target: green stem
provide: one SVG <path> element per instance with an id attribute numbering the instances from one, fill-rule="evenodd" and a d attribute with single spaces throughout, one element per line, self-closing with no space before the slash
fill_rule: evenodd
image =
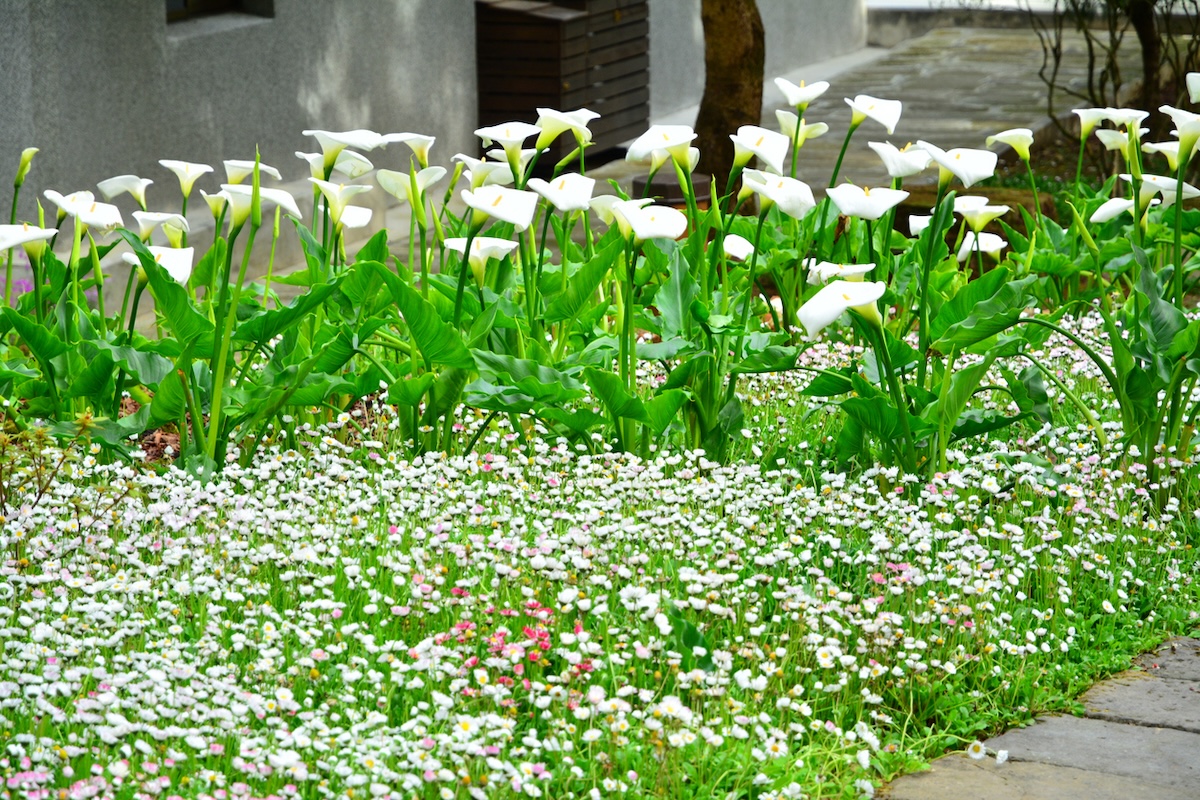
<path id="1" fill-rule="evenodd" d="M 88 233 L 89 249 L 89 257 L 92 263 L 93 274 L 95 275 L 97 290 L 97 307 L 99 315 L 100 332 L 102 336 L 107 332 L 107 322 L 105 316 L 104 293 L 104 278 L 101 264 L 93 236 L 89 229 Z"/>
<path id="2" fill-rule="evenodd" d="M 7 254 L 7 260 L 5 272 L 4 299 L 4 306 L 8 308 L 11 304 L 12 290 L 12 273 L 13 253 L 11 247 Z M 10 218 L 10 224 L 16 224 L 20 186 L 15 186 L 12 200 Z"/>
<path id="3" fill-rule="evenodd" d="M 939 181 L 935 205 L 934 217 L 931 221 L 932 228 L 929 232 L 929 240 L 923 264 L 918 302 L 918 365 L 917 382 L 918 386 L 924 387 L 927 368 L 929 341 L 928 340 L 928 291 L 936 243 L 941 234 L 946 209 L 944 201 L 946 184 Z"/>
<path id="4" fill-rule="evenodd" d="M 755 277 L 760 241 L 767 215 L 764 210 L 759 216 L 750 264 L 746 295 L 741 319 L 732 355 L 735 360 L 740 360 L 742 356 L 742 348 L 754 295 Z M 735 379 L 730 379 L 730 392 L 736 383 Z"/>
<path id="5" fill-rule="evenodd" d="M 478 230 L 476 226 L 471 225 L 468 230 L 462 259 L 460 264 L 455 299 L 453 318 L 453 324 L 456 329 L 460 327 L 461 316 L 466 280 L 470 273 L 469 256 L 474 239 Z"/>
<path id="6" fill-rule="evenodd" d="M 1182 310 L 1184 299 L 1182 240 L 1183 185 L 1186 171 L 1191 154 L 1186 154 L 1181 150 L 1178 161 L 1174 229 L 1174 260 L 1175 268 L 1173 278 L 1173 287 L 1176 306 Z"/>
<path id="7" fill-rule="evenodd" d="M 1026 168 L 1032 194 L 1034 209 L 1034 217 L 1037 230 L 1041 230 L 1043 223 L 1040 201 L 1034 174 L 1032 170 L 1030 161 L 1026 158 L 1024 161 Z M 1030 232 L 1032 238 L 1033 232 Z"/>
<path id="8" fill-rule="evenodd" d="M 236 281 L 233 285 L 229 306 L 223 314 L 223 324 L 220 337 L 214 343 L 217 358 L 216 367 L 213 373 L 213 390 L 206 453 L 210 460 L 215 460 L 217 443 L 220 436 L 220 427 L 223 415 L 223 398 L 226 380 L 226 372 L 230 349 L 230 339 L 242 288 L 258 226 L 252 223 Z M 232 240 L 230 246 L 232 252 Z"/>
<path id="9" fill-rule="evenodd" d="M 281 207 L 277 206 L 275 212 L 269 256 L 264 286 L 263 299 L 264 310 L 269 307 L 270 290 L 276 251 L 276 247 L 280 232 Z M 279 306 L 278 301 L 275 305 Z"/>
<path id="10" fill-rule="evenodd" d="M 863 326 L 867 329 L 884 370 L 887 385 L 900 422 L 903 437 L 905 465 L 908 472 L 916 472 L 916 455 L 915 444 L 908 420 L 908 408 L 898 381 L 882 329 L 866 322 Z"/>

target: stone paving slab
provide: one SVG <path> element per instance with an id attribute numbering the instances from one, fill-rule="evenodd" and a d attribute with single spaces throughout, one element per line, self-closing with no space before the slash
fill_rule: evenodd
<path id="1" fill-rule="evenodd" d="M 1151 783 L 1141 779 L 1031 762 L 996 764 L 992 758 L 976 761 L 962 755 L 956 755 L 937 760 L 928 772 L 905 776 L 884 790 L 880 796 L 889 800 L 1128 800 L 1132 798 L 1152 798 L 1156 800 L 1195 800 L 1196 794 L 1192 788 Z"/>
<path id="2" fill-rule="evenodd" d="M 1160 680 L 1141 672 L 1127 672 L 1092 688 L 1083 698 L 1090 718 L 1128 724 L 1180 730 L 1200 734 L 1200 682 L 1177 680 Z M 1200 764 L 1200 751 L 1195 757 Z"/>
<path id="3" fill-rule="evenodd" d="M 1150 675 L 1159 678 L 1190 681 L 1200 681 L 1200 638 L 1181 638 L 1165 644 L 1152 653 L 1145 654 L 1137 659 L 1135 663 Z"/>
<path id="4" fill-rule="evenodd" d="M 1008 749 L 1011 761 L 1037 763 L 1056 767 L 1077 769 L 1149 782 L 1190 792 L 1189 797 L 1200 797 L 1200 735 L 1166 728 L 1155 728 L 1068 716 L 1052 716 L 1026 728 L 1011 731 L 986 742 L 989 753 Z"/>

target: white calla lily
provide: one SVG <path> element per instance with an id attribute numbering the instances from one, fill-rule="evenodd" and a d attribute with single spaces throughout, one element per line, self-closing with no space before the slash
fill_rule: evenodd
<path id="1" fill-rule="evenodd" d="M 806 109 L 809 104 L 821 96 L 831 87 L 827 81 L 819 81 L 807 84 L 803 81 L 796 84 L 782 77 L 777 77 L 773 81 L 783 94 L 788 105 L 801 110 Z"/>
<path id="2" fill-rule="evenodd" d="M 222 190 L 218 195 L 223 195 L 230 208 L 230 228 L 237 228 L 244 224 L 251 214 L 253 187 L 245 184 L 222 184 Z M 264 207 L 268 204 L 276 205 L 295 218 L 302 220 L 303 216 L 291 193 L 281 189 L 260 187 L 260 202 Z M 220 209 L 216 207 L 216 202 L 210 200 L 207 194 L 205 198 L 214 214 L 219 215 Z"/>
<path id="3" fill-rule="evenodd" d="M 501 260 L 516 250 L 518 243 L 510 240 L 495 237 L 479 236 L 471 240 L 471 248 L 468 256 L 468 263 L 479 286 L 483 287 L 487 263 L 491 260 Z M 445 245 L 448 250 L 463 254 L 468 240 L 464 237 L 445 239 Z"/>
<path id="4" fill-rule="evenodd" d="M 1141 145 L 1142 153 L 1159 154 L 1166 158 L 1169 169 L 1173 174 L 1178 169 L 1179 141 L 1166 141 L 1168 142 L 1150 143 L 1148 142 Z"/>
<path id="5" fill-rule="evenodd" d="M 494 185 L 481 187 L 473 191 L 462 190 L 461 196 L 466 205 L 473 210 L 472 227 L 481 227 L 488 217 L 513 224 L 518 232 L 523 231 L 530 225 L 537 206 L 538 195 L 532 192 L 513 189 Z"/>
<path id="6" fill-rule="evenodd" d="M 320 145 L 324 158 L 325 170 L 327 174 L 336 162 L 338 155 L 346 148 L 367 152 L 386 145 L 386 140 L 382 135 L 370 130 L 359 129 L 339 132 L 318 130 L 304 130 L 302 135 L 315 137 Z"/>
<path id="7" fill-rule="evenodd" d="M 1080 139 L 1083 140 L 1088 138 L 1099 123 L 1108 120 L 1108 109 L 1102 108 L 1079 108 L 1071 111 L 1080 118 Z"/>
<path id="8" fill-rule="evenodd" d="M 1138 201 L 1139 206 L 1146 209 L 1155 195 L 1161 196 L 1161 204 L 1164 209 L 1174 205 L 1177 200 L 1180 187 L 1177 177 L 1173 176 L 1164 176 L 1146 173 L 1142 175 Z M 1187 200 L 1200 196 L 1200 189 L 1187 182 L 1183 182 L 1182 187 L 1183 198 Z M 1121 173 L 1119 177 L 1127 183 L 1133 183 L 1133 176 L 1127 173 Z"/>
<path id="9" fill-rule="evenodd" d="M 1026 162 L 1030 160 L 1030 147 L 1035 140 L 1030 128 L 1013 128 L 987 137 L 985 144 L 989 147 L 996 143 L 1005 144 L 1012 148 L 1021 160 Z"/>
<path id="10" fill-rule="evenodd" d="M 239 184 L 248 178 L 252 178 L 255 165 L 255 160 L 224 160 L 223 164 L 229 184 Z M 260 175 L 266 175 L 278 180 L 282 179 L 280 171 L 276 168 L 267 164 L 259 162 Z"/>
<path id="11" fill-rule="evenodd" d="M 460 153 L 452 157 L 452 161 L 464 163 L 466 169 L 464 174 L 471 186 L 472 190 L 488 185 L 508 185 L 514 183 L 514 175 L 512 169 L 507 162 L 488 161 L 484 159 L 479 159 Z"/>
<path id="12" fill-rule="evenodd" d="M 147 243 L 154 231 L 161 226 L 172 241 L 172 246 L 178 246 L 174 240 L 178 238 L 178 234 L 191 232 L 187 220 L 180 213 L 136 211 L 132 215 L 137 223 L 139 230 L 139 238 Z"/>
<path id="13" fill-rule="evenodd" d="M 817 206 L 811 188 L 805 183 L 797 179 L 775 175 L 757 170 L 748 169 L 743 172 L 743 184 L 742 193 L 750 192 L 758 195 L 765 211 L 772 204 L 779 206 L 780 211 L 796 219 L 802 219 Z"/>
<path id="14" fill-rule="evenodd" d="M 804 119 L 800 118 L 793 112 L 781 109 L 775 112 L 781 133 L 790 141 L 794 142 L 797 148 L 801 147 L 807 140 L 817 138 L 827 133 L 829 129 L 828 125 L 823 122 L 807 124 Z"/>
<path id="15" fill-rule="evenodd" d="M 784 161 L 787 157 L 790 141 L 788 137 L 780 133 L 754 125 L 744 125 L 739 128 L 736 134 L 729 135 L 734 145 L 734 166 L 745 167 L 752 158 L 757 158 L 761 166 L 777 174 L 782 174 Z"/>
<path id="16" fill-rule="evenodd" d="M 671 207 L 658 205 L 646 205 L 640 200 L 619 200 L 612 204 L 611 210 L 614 218 L 625 237 L 640 242 L 651 239 L 677 239 L 685 233 L 687 226 L 687 218 L 683 213 Z"/>
<path id="17" fill-rule="evenodd" d="M 751 257 L 754 253 L 754 248 L 752 242 L 737 234 L 729 234 L 722 239 L 722 249 L 724 254 L 728 257 L 738 261 L 745 261 Z"/>
<path id="18" fill-rule="evenodd" d="M 1200 115 L 1186 110 L 1167 105 L 1162 105 L 1159 110 L 1171 117 L 1175 127 L 1173 133 L 1179 141 L 1179 151 L 1185 155 L 1185 162 L 1189 160 L 1200 142 Z"/>
<path id="19" fill-rule="evenodd" d="M 856 264 L 845 264 L 823 261 L 819 262 L 811 258 L 805 260 L 805 265 L 808 269 L 807 283 L 811 285 L 819 285 L 835 280 L 844 280 L 850 282 L 861 282 L 866 274 L 875 269 L 876 264 L 872 263 Z"/>
<path id="20" fill-rule="evenodd" d="M 22 224 L 0 224 L 0 252 L 6 252 L 11 249 L 19 246 L 23 246 L 29 243 L 46 241 L 54 237 L 57 233 L 57 229 L 43 228 L 24 223 Z"/>
<path id="21" fill-rule="evenodd" d="M 682 167 L 691 170 L 690 157 L 691 142 L 698 136 L 690 126 L 682 125 L 653 125 L 629 146 L 626 156 L 627 161 L 638 163 L 652 161 L 655 152 L 665 152 L 666 156 Z M 660 157 L 657 163 L 665 163 L 665 157 Z"/>
<path id="22" fill-rule="evenodd" d="M 321 192 L 326 201 L 329 211 L 330 218 L 335 226 L 340 225 L 343 211 L 354 196 L 370 191 L 373 187 L 369 185 L 355 184 L 337 184 L 327 181 L 310 177 L 309 179 Z"/>
<path id="23" fill-rule="evenodd" d="M 203 175 L 214 171 L 213 167 L 206 164 L 176 160 L 163 159 L 157 162 L 163 167 L 175 174 L 179 181 L 182 194 L 185 198 L 189 196 L 193 189 L 195 181 Z"/>
<path id="24" fill-rule="evenodd" d="M 867 119 L 871 119 L 880 124 L 886 129 L 889 135 L 893 134 L 901 117 L 903 105 L 901 101 L 882 99 L 863 94 L 859 94 L 854 99 L 845 98 L 845 102 L 849 105 L 852 111 L 851 128 L 855 128 Z"/>
<path id="25" fill-rule="evenodd" d="M 186 285 L 192 273 L 194 260 L 194 248 L 190 247 L 184 248 L 149 246 L 148 249 L 153 256 L 156 263 L 160 266 L 179 284 Z M 131 252 L 123 253 L 122 259 L 126 263 L 138 268 L 141 263 L 137 255 Z"/>
<path id="26" fill-rule="evenodd" d="M 427 189 L 441 181 L 448 172 L 443 166 L 433 166 L 421 170 L 414 176 L 407 172 L 387 170 L 379 170 L 375 176 L 381 188 L 402 203 L 417 205 Z M 412 193 L 414 179 L 419 197 L 414 200 Z"/>
<path id="27" fill-rule="evenodd" d="M 146 206 L 145 192 L 147 187 L 152 184 L 154 180 L 141 178 L 135 175 L 121 175 L 101 181 L 97 185 L 105 200 L 110 200 L 124 193 L 129 193 L 140 207 L 144 210 Z"/>
<path id="28" fill-rule="evenodd" d="M 412 132 L 402 132 L 384 135 L 385 144 L 396 142 L 404 143 L 411 149 L 419 164 L 423 169 L 429 167 L 429 155 L 431 147 L 436 142 L 436 137 Z"/>
<path id="29" fill-rule="evenodd" d="M 993 175 L 998 159 L 997 154 L 990 151 L 967 148 L 956 148 L 946 151 L 932 144 L 921 140 L 916 145 L 929 153 L 932 159 L 939 167 L 939 186 L 943 187 L 949 184 L 951 176 L 959 178 L 965 189 Z"/>
<path id="30" fill-rule="evenodd" d="M 53 190 L 45 190 L 44 196 L 56 205 L 63 213 L 76 219 L 77 222 L 89 227 L 105 231 L 121 226 L 123 222 L 119 209 L 114 205 L 95 201 L 94 195 L 88 191 L 75 192 L 65 196 Z"/>
<path id="31" fill-rule="evenodd" d="M 372 162 L 364 156 L 354 151 L 348 150 L 342 150 L 337 156 L 333 166 L 333 172 L 337 172 L 349 179 L 354 179 L 374 169 Z M 311 177 L 324 179 L 324 155 L 320 153 L 305 153 L 301 151 L 296 151 L 295 155 L 308 163 Z"/>
<path id="32" fill-rule="evenodd" d="M 570 113 L 548 108 L 538 108 L 537 126 L 541 131 L 535 146 L 537 150 L 545 150 L 556 138 L 570 130 L 578 145 L 585 145 L 592 142 L 592 134 L 588 126 L 594 120 L 599 118 L 599 114 L 583 107 Z"/>
<path id="33" fill-rule="evenodd" d="M 924 171 L 932 163 L 932 158 L 927 151 L 907 143 L 904 148 L 897 148 L 888 142 L 868 142 L 868 146 L 879 156 L 890 177 L 894 179 L 903 179 Z"/>
<path id="34" fill-rule="evenodd" d="M 886 285 L 881 282 L 874 282 L 837 280 L 826 285 L 804 304 L 797 313 L 797 317 L 807 333 L 810 340 L 848 311 L 854 312 L 876 327 L 882 327 L 882 317 L 876 304 L 886 291 Z"/>
<path id="35" fill-rule="evenodd" d="M 962 217 L 972 231 L 979 232 L 991 222 L 1012 210 L 1006 205 L 991 205 L 987 197 L 964 195 L 955 197 L 954 212 Z"/>
<path id="36" fill-rule="evenodd" d="M 964 236 L 957 254 L 957 260 L 964 263 L 976 250 L 976 244 L 978 240 L 978 250 L 998 261 L 1000 253 L 1009 244 L 1003 238 L 998 235 L 986 232 L 977 234 L 969 230 Z"/>
<path id="37" fill-rule="evenodd" d="M 848 183 L 827 189 L 827 194 L 837 206 L 843 215 L 873 221 L 878 220 L 891 209 L 898 205 L 909 196 L 910 192 L 885 188 L 875 188 L 861 187 Z"/>
<path id="38" fill-rule="evenodd" d="M 909 220 L 909 230 L 911 236 L 916 237 L 920 235 L 932 222 L 932 215 L 910 215 Z"/>
<path id="39" fill-rule="evenodd" d="M 550 181 L 535 178 L 528 181 L 528 188 L 543 197 L 561 213 L 588 210 L 594 189 L 595 180 L 577 173 L 566 173 Z"/>
<path id="40" fill-rule="evenodd" d="M 343 228 L 352 229 L 358 229 L 366 227 L 370 222 L 373 215 L 373 210 L 367 207 L 352 205 L 347 205 L 343 210 L 340 219 L 340 223 Z"/>

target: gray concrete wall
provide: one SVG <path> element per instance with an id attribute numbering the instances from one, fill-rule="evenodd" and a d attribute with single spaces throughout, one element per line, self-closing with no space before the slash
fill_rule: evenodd
<path id="1" fill-rule="evenodd" d="M 775 77 L 791 72 L 804 65 L 854 51 L 865 46 L 867 34 L 865 0 L 757 0 L 766 33 L 765 76 L 768 82 Z M 659 119 L 679 110 L 699 103 L 704 85 L 704 49 L 699 0 L 650 0 L 651 52 L 651 117 Z"/>
<path id="2" fill-rule="evenodd" d="M 451 154 L 478 147 L 472 134 L 476 118 L 473 0 L 274 0 L 274 17 L 231 14 L 167 23 L 164 0 L 0 0 L 0 186 L 15 171 L 18 154 L 27 145 L 42 148 L 22 195 L 21 217 L 32 218 L 34 198 L 45 188 L 94 190 L 97 180 L 128 172 L 156 180 L 147 195 L 151 208 L 178 207 L 176 178 L 156 163 L 162 157 L 212 164 L 222 179 L 207 176 L 196 185 L 211 192 L 224 179 L 219 162 L 227 158 L 253 158 L 255 145 L 261 147 L 262 159 L 284 171 L 285 180 L 307 176 L 307 167 L 293 152 L 319 150 L 314 140 L 301 134 L 305 128 L 352 129 L 362 127 L 384 132 L 411 130 L 438 136 L 432 158 L 448 164 Z M 369 155 L 378 167 L 407 166 L 409 149 L 401 144 Z"/>

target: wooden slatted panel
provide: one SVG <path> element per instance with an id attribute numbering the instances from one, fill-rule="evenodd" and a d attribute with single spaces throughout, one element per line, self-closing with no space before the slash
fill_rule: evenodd
<path id="1" fill-rule="evenodd" d="M 567 110 L 585 106 L 603 115 L 590 124 L 597 152 L 639 135 L 648 126 L 649 13 L 647 0 L 477 0 L 477 52 L 480 126 L 515 120 L 536 121 L 539 106 Z M 567 136 L 541 161 L 551 165 L 575 146 Z"/>

